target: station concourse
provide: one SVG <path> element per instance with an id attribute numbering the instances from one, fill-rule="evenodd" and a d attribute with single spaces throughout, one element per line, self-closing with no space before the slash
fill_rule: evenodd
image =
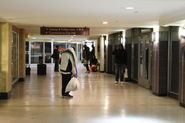
<path id="1" fill-rule="evenodd" d="M 179 0 L 171 0 L 167 1 L 163 0 L 108 0 L 95 0 L 91 1 L 79 0 L 72 1 L 68 0 L 47 0 L 43 1 L 39 0 L 26 1 L 24 0 L 17 0 L 13 1 L 1 0 L 0 3 L 0 123 L 40 123 L 44 122 L 49 123 L 121 123 L 185 123 L 185 21 L 185 1 Z M 67 99 L 62 97 L 61 92 L 62 84 L 61 73 L 54 69 L 54 64 L 57 63 L 53 57 L 55 46 L 60 55 L 69 48 L 73 47 L 76 53 L 78 64 L 77 62 L 78 79 L 80 83 L 80 88 L 76 91 L 70 93 L 74 98 Z M 123 83 L 115 84 L 116 62 L 114 53 L 116 46 L 122 44 L 126 52 L 125 78 Z M 93 57 L 97 58 L 97 62 L 93 70 L 92 61 L 84 62 L 84 44 L 88 47 L 89 51 L 94 53 Z M 86 72 L 86 67 L 90 65 L 90 72 Z"/>

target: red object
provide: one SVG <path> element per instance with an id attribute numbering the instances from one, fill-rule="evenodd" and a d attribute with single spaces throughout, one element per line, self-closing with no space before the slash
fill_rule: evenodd
<path id="1" fill-rule="evenodd" d="M 60 51 L 64 51 L 68 48 L 61 48 L 57 49 Z"/>
<path id="2" fill-rule="evenodd" d="M 90 65 L 90 72 L 96 72 L 97 70 L 97 66 L 96 65 L 92 65 L 91 67 Z"/>

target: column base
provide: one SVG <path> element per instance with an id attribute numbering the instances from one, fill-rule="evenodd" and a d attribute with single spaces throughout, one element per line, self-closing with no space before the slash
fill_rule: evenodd
<path id="1" fill-rule="evenodd" d="M 26 79 L 22 78 L 18 78 L 20 79 L 17 81 L 22 82 Z"/>
<path id="2" fill-rule="evenodd" d="M 185 108 L 185 104 L 181 103 L 180 102 L 180 106 L 181 106 Z"/>
<path id="3" fill-rule="evenodd" d="M 167 96 L 167 94 L 161 94 L 153 92 L 154 95 L 159 96 Z"/>
<path id="4" fill-rule="evenodd" d="M 178 95 L 177 94 L 168 92 L 168 96 L 174 98 L 174 99 L 178 99 Z"/>
<path id="5" fill-rule="evenodd" d="M 0 92 L 0 99 L 9 99 L 11 94 L 9 93 L 11 92 Z"/>

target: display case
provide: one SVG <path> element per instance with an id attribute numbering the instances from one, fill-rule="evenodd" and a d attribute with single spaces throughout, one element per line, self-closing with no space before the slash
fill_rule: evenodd
<path id="1" fill-rule="evenodd" d="M 19 71 L 19 34 L 18 33 L 13 31 L 12 34 L 13 38 L 12 43 L 12 58 L 11 62 L 12 74 L 12 82 L 14 83 L 18 80 L 19 74 L 18 75 Z"/>

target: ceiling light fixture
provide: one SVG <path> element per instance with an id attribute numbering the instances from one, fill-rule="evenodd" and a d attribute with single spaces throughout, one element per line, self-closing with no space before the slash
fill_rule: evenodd
<path id="1" fill-rule="evenodd" d="M 103 21 L 103 22 L 101 23 L 105 25 L 109 23 L 107 21 Z"/>
<path id="2" fill-rule="evenodd" d="M 134 10 L 135 8 L 130 6 L 125 8 L 127 10 Z"/>
<path id="3" fill-rule="evenodd" d="M 32 37 L 32 39 L 38 39 L 36 37 Z"/>

